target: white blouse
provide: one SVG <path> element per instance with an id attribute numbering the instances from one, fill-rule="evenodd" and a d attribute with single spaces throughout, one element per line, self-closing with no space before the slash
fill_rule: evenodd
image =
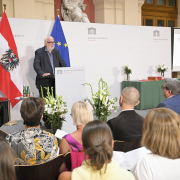
<path id="1" fill-rule="evenodd" d="M 141 159 L 138 162 L 131 170 L 131 171 L 135 177 L 136 180 L 180 180 L 180 159 L 169 159 L 152 153 L 145 156 Z"/>

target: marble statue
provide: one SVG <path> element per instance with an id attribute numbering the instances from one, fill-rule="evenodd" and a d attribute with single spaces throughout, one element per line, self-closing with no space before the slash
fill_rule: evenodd
<path id="1" fill-rule="evenodd" d="M 61 11 L 62 17 L 64 21 L 81 22 L 90 23 L 89 19 L 88 18 L 87 14 L 83 13 L 83 12 L 85 9 L 87 5 L 83 4 L 84 2 L 84 0 L 63 0 L 62 3 L 61 7 Z"/>

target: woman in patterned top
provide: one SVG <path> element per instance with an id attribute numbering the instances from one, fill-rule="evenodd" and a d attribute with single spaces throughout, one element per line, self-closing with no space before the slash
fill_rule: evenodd
<path id="1" fill-rule="evenodd" d="M 68 152 L 74 151 L 75 152 L 79 152 L 83 151 L 82 144 L 82 132 L 85 126 L 88 122 L 93 121 L 93 117 L 92 110 L 91 106 L 87 103 L 82 101 L 77 101 L 79 102 L 74 103 L 72 107 L 71 112 L 74 124 L 76 126 L 77 130 L 74 132 L 63 137 L 61 142 L 60 145 L 60 154 L 65 154 Z M 65 167 L 65 163 L 63 163 L 60 169 L 60 172 L 64 171 L 66 166 Z"/>
<path id="2" fill-rule="evenodd" d="M 29 165 L 44 163 L 50 160 L 56 156 L 56 154 L 58 147 L 57 141 L 56 137 L 52 134 L 40 129 L 40 121 L 43 117 L 44 107 L 44 100 L 41 98 L 37 98 L 31 97 L 23 100 L 20 111 L 22 117 L 24 121 L 25 127 L 25 129 L 8 135 L 6 138 L 9 144 L 15 151 L 18 157 L 15 162 L 15 164 L 31 164 Z"/>

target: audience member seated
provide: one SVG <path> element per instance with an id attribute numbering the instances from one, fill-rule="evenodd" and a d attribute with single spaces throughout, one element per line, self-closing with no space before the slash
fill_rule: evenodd
<path id="1" fill-rule="evenodd" d="M 131 141 L 140 140 L 142 136 L 142 129 L 144 118 L 135 112 L 134 107 L 139 104 L 139 99 L 140 95 L 137 89 L 133 87 L 127 87 L 123 89 L 119 102 L 122 111 L 120 113 L 117 117 L 110 120 L 107 123 L 111 129 L 113 134 L 114 140 L 127 141 Z"/>
<path id="2" fill-rule="evenodd" d="M 41 98 L 37 98 L 32 97 L 24 99 L 21 105 L 20 112 L 25 124 L 25 129 L 8 135 L 6 139 L 11 147 L 14 149 L 17 154 L 18 158 L 16 160 L 15 164 L 37 164 L 44 163 L 50 160 L 55 157 L 56 157 L 57 153 L 58 146 L 56 137 L 52 134 L 40 129 L 40 121 L 43 117 L 44 105 L 44 100 Z"/>
<path id="3" fill-rule="evenodd" d="M 176 79 L 167 79 L 166 78 L 165 83 L 162 87 L 163 91 L 163 95 L 166 99 L 160 103 L 157 107 L 157 108 L 164 107 L 168 108 L 174 111 L 180 115 L 180 106 L 179 108 L 180 102 L 180 81 L 179 81 Z"/>
<path id="4" fill-rule="evenodd" d="M 81 101 L 77 101 L 79 102 L 74 103 L 71 110 L 71 114 L 73 119 L 74 125 L 76 126 L 77 130 L 74 132 L 70 134 L 65 135 L 62 139 L 60 145 L 60 150 L 59 154 L 65 154 L 72 151 L 75 152 L 79 152 L 83 151 L 82 144 L 82 132 L 84 128 L 84 127 L 88 122 L 93 120 L 92 108 L 91 107 L 88 103 Z M 61 172 L 65 170 L 65 163 L 63 163 L 60 169 L 60 173 Z"/>
<path id="5" fill-rule="evenodd" d="M 166 108 L 157 108 L 159 109 L 154 109 L 149 112 L 146 117 L 144 121 L 143 130 L 142 142 L 142 146 L 144 146 L 152 152 L 144 157 L 133 167 L 131 171 L 134 175 L 137 180 L 180 180 L 180 173 L 179 169 L 180 165 L 180 118 L 178 114 L 171 110 Z"/>
<path id="6" fill-rule="evenodd" d="M 0 139 L 0 179 L 3 180 L 16 180 L 16 175 L 15 171 L 14 164 L 15 153 L 14 153 L 13 149 L 11 149 L 5 140 L 1 136 Z"/>
<path id="7" fill-rule="evenodd" d="M 113 149 L 113 138 L 112 133 L 110 129 L 107 124 L 101 121 L 97 120 L 90 122 L 85 126 L 82 135 L 83 146 L 85 153 L 86 156 L 87 154 L 89 158 L 88 160 L 86 159 L 81 166 L 73 170 L 73 172 L 64 172 L 60 175 L 58 180 L 91 180 L 134 180 L 134 176 L 129 172 L 119 167 L 118 163 L 116 161 L 112 161 Z"/>

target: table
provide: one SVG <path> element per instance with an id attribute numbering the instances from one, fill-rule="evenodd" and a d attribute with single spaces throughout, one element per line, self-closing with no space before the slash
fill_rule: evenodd
<path id="1" fill-rule="evenodd" d="M 136 106 L 135 109 L 147 109 L 156 108 L 158 104 L 164 100 L 165 100 L 165 97 L 163 95 L 163 90 L 161 88 L 162 84 L 163 86 L 165 82 L 164 80 L 161 80 L 157 81 L 123 81 L 122 84 L 122 89 L 124 89 L 126 87 L 134 87 L 139 90 L 140 96 L 140 101 L 139 105 Z"/>

